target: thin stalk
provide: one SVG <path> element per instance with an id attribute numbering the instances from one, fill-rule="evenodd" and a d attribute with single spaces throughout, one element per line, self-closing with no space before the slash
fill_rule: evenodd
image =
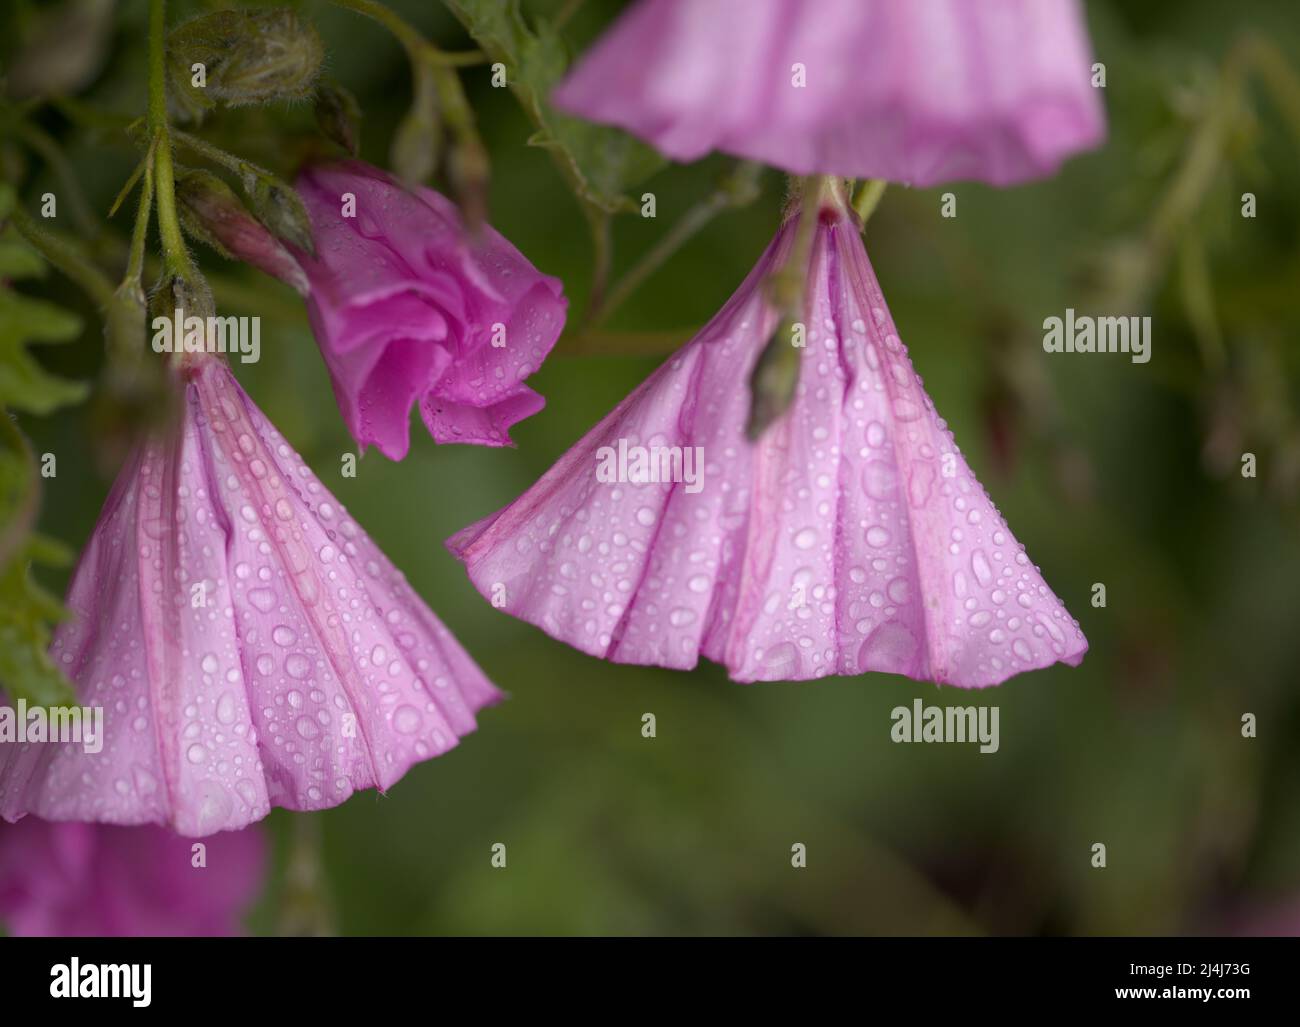
<path id="1" fill-rule="evenodd" d="M 240 176 L 241 182 L 249 173 L 262 176 L 271 175 L 268 171 L 245 159 L 220 148 L 199 137 L 181 130 L 173 130 L 171 134 L 176 144 Z"/>
<path id="2" fill-rule="evenodd" d="M 586 309 L 583 319 L 584 326 L 593 323 L 593 319 L 604 305 L 604 297 L 608 282 L 612 261 L 612 227 L 610 213 L 594 207 L 584 208 L 590 228 L 593 248 L 593 259 L 592 280 Z"/>
<path id="3" fill-rule="evenodd" d="M 714 192 L 690 208 L 611 288 L 599 310 L 593 311 L 592 320 L 594 324 L 603 324 L 620 305 L 689 240 L 725 209 L 750 203 L 758 193 L 756 178 L 762 166 L 749 162 L 741 162 Z"/>
<path id="4" fill-rule="evenodd" d="M 184 241 L 176 205 L 173 154 L 166 105 L 165 64 L 165 0 L 150 0 L 148 102 L 147 123 L 155 150 L 154 163 L 155 193 L 160 237 L 167 271 L 190 280 L 197 276 L 197 271 Z"/>
<path id="5" fill-rule="evenodd" d="M 98 235 L 101 227 L 86 198 L 67 158 L 58 142 L 44 130 L 28 122 L 21 122 L 17 128 L 17 134 L 31 149 L 37 153 L 53 173 L 67 196 L 73 220 L 79 232 L 90 239 Z"/>
<path id="6" fill-rule="evenodd" d="M 139 181 L 144 172 L 146 162 L 152 163 L 153 146 L 151 146 L 147 155 L 141 159 L 115 198 L 108 214 L 109 219 L 113 217 Z"/>
<path id="7" fill-rule="evenodd" d="M 887 181 L 883 179 L 869 179 L 863 185 L 854 201 L 853 207 L 863 228 L 874 212 L 885 192 L 887 185 Z"/>
<path id="8" fill-rule="evenodd" d="M 154 196 L 154 165 L 155 151 L 152 146 L 142 165 L 143 178 L 140 199 L 130 244 L 127 268 L 124 278 L 124 285 L 129 285 L 141 289 L 147 237 Z"/>
<path id="9" fill-rule="evenodd" d="M 369 17 L 383 25 L 402 45 L 414 67 L 424 66 L 431 70 L 443 119 L 456 139 L 460 150 L 453 173 L 459 180 L 456 184 L 469 194 L 471 206 L 480 207 L 488 172 L 487 153 L 477 129 L 472 110 L 456 71 L 456 67 L 483 62 L 489 56 L 482 51 L 473 51 L 468 54 L 447 54 L 424 38 L 420 32 L 394 11 L 376 0 L 331 0 L 335 5 Z M 481 210 L 475 210 L 468 221 L 481 220 Z"/>
<path id="10" fill-rule="evenodd" d="M 18 231 L 48 262 L 73 281 L 87 293 L 98 306 L 106 306 L 113 298 L 114 288 L 109 278 L 70 243 L 40 227 L 22 208 L 14 206 L 9 218 Z"/>

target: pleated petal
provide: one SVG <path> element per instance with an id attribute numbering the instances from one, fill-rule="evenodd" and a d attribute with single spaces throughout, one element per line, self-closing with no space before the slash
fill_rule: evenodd
<path id="1" fill-rule="evenodd" d="M 640 0 L 586 53 L 553 94 L 556 106 L 591 120 L 615 124 L 647 140 L 673 159 L 692 161 L 716 149 L 799 173 L 881 178 L 922 186 L 968 178 L 1003 186 L 1053 173 L 1067 157 L 1099 144 L 1106 134 L 1101 101 L 1091 85 L 1091 55 L 1077 0 L 802 0 Z"/>
<path id="2" fill-rule="evenodd" d="M 9 820 L 30 812 L 48 819 L 165 824 L 188 837 L 239 828 L 266 815 L 272 806 L 313 811 L 337 805 L 361 788 L 388 789 L 414 763 L 444 753 L 475 726 L 474 712 L 501 697 L 458 643 L 247 397 L 223 362 L 204 360 L 186 386 L 184 421 L 171 437 L 145 445 L 119 477 L 75 574 L 66 602 L 75 616 L 55 633 L 50 653 L 75 683 L 81 704 L 105 708 L 104 751 L 88 754 L 80 744 L 0 745 L 0 812 Z"/>
<path id="3" fill-rule="evenodd" d="M 797 394 L 791 409 L 753 445 L 743 436 L 750 398 L 744 384 L 776 323 L 759 285 L 788 252 L 794 227 L 788 222 L 752 273 L 716 318 L 575 445 L 541 480 L 503 511 L 459 532 L 448 543 L 481 593 L 506 610 L 585 652 L 611 660 L 688 669 L 702 656 L 725 665 L 735 681 L 792 680 L 879 671 L 976 688 L 1059 661 L 1077 665 L 1087 647 L 1082 632 L 1033 566 L 974 476 L 922 386 L 889 315 L 855 225 L 847 215 L 824 215 L 814 242 L 808 282 L 808 331 Z M 603 454 L 623 447 L 702 453 L 703 477 L 693 486 L 682 473 L 663 481 L 602 481 L 597 473 Z"/>

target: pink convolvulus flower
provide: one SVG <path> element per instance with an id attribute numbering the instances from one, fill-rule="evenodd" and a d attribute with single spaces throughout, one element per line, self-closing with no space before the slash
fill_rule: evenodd
<path id="1" fill-rule="evenodd" d="M 1047 586 L 970 470 L 916 374 L 887 310 L 853 216 L 836 197 L 824 206 L 813 238 L 806 288 L 807 333 L 797 390 L 791 408 L 752 445 L 744 434 L 750 399 L 745 383 L 777 322 L 761 283 L 787 259 L 798 218 L 788 220 L 749 277 L 715 318 L 565 454 L 534 486 L 503 510 L 449 540 L 477 588 L 497 605 L 587 653 L 620 662 L 690 669 L 701 655 L 724 665 L 741 682 L 884 671 L 966 687 L 992 686 L 1017 673 L 1059 662 L 1077 664 L 1088 646 L 1078 626 Z"/>
<path id="2" fill-rule="evenodd" d="M 74 617 L 55 632 L 50 655 L 72 678 L 82 705 L 104 707 L 103 752 L 89 753 L 82 745 L 26 743 L 0 745 L 0 814 L 11 820 L 29 812 L 48 819 L 164 824 L 189 837 L 238 828 L 265 816 L 273 805 L 307 811 L 335 806 L 358 789 L 392 786 L 413 763 L 444 753 L 475 726 L 474 712 L 501 696 L 437 618 L 253 404 L 221 360 L 204 355 L 185 355 L 183 416 L 174 431 L 141 446 L 122 470 L 83 554 L 66 599 Z"/>
<path id="3" fill-rule="evenodd" d="M 509 427 L 543 408 L 545 400 L 522 382 L 540 366 L 564 327 L 566 304 L 559 279 L 540 274 L 510 242 L 485 224 L 476 239 L 468 236 L 453 203 L 427 187 L 410 191 L 382 171 L 357 161 L 309 166 L 296 181 L 312 223 L 317 257 L 296 253 L 305 277 L 310 319 L 347 426 L 360 446 L 373 444 L 391 459 L 402 459 L 409 448 L 410 408 L 417 401 L 424 422 L 437 442 L 509 445 Z M 234 253 L 302 289 L 302 275 L 285 272 L 279 246 L 267 235 L 265 245 L 244 247 Z"/>
<path id="4" fill-rule="evenodd" d="M 240 933 L 240 918 L 261 889 L 267 865 L 265 840 L 259 827 L 204 838 L 203 866 L 194 866 L 193 842 L 157 826 L 127 827 L 86 823 L 55 823 L 28 816 L 15 825 L 0 825 L 0 919 L 12 934 L 22 936 L 222 936 Z"/>
<path id="5" fill-rule="evenodd" d="M 1050 174 L 1071 154 L 1098 144 L 1104 136 L 1104 115 L 1091 76 L 1086 30 L 1076 0 L 733 0 L 640 0 L 586 54 L 553 94 L 556 106 L 583 117 L 622 126 L 677 160 L 692 161 L 716 149 L 799 173 L 881 178 L 921 186 L 970 178 L 1005 185 Z"/>

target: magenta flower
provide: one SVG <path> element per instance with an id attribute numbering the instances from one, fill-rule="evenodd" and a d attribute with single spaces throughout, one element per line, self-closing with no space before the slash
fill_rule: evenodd
<path id="1" fill-rule="evenodd" d="M 566 307 L 560 280 L 540 274 L 503 236 L 484 225 L 479 239 L 468 239 L 454 204 L 429 188 L 411 192 L 376 168 L 355 161 L 308 168 L 296 182 L 311 218 L 318 259 L 297 254 L 309 281 L 308 304 L 312 326 L 330 372 L 344 420 L 360 447 L 372 443 L 391 459 L 401 459 L 408 451 L 410 408 L 417 399 L 424 422 L 437 442 L 461 442 L 497 446 L 509 444 L 509 427 L 543 408 L 545 400 L 522 382 L 539 367 L 563 329 Z"/>
<path id="2" fill-rule="evenodd" d="M 10 821 L 29 812 L 48 819 L 167 825 L 187 837 L 239 828 L 266 815 L 272 806 L 314 811 L 340 804 L 359 788 L 389 788 L 415 762 L 443 754 L 475 727 L 475 711 L 502 697 L 437 618 L 251 402 L 220 359 L 189 356 L 182 422 L 170 435 L 142 446 L 119 476 L 74 576 L 66 602 L 75 616 L 56 632 L 50 653 L 77 686 L 80 704 L 105 710 L 102 752 L 74 743 L 0 745 L 0 814 Z"/>
<path id="3" fill-rule="evenodd" d="M 1004 185 L 1050 174 L 1071 154 L 1097 145 L 1104 136 L 1104 113 L 1091 79 L 1087 33 L 1076 0 L 784 0 L 640 0 L 597 43 L 553 93 L 556 106 L 582 117 L 623 127 L 677 160 L 693 161 L 716 149 L 800 173 L 882 178 L 924 187 L 948 180 L 973 179 Z"/>
<path id="4" fill-rule="evenodd" d="M 259 828 L 223 833 L 204 840 L 204 866 L 194 867 L 193 843 L 159 827 L 122 827 L 83 823 L 53 823 L 30 816 L 17 824 L 0 826 L 0 919 L 15 936 L 222 936 L 240 933 L 240 918 L 261 890 L 266 868 L 265 842 Z"/>
<path id="5" fill-rule="evenodd" d="M 734 680 L 805 679 L 880 670 L 965 687 L 983 687 L 1058 661 L 1076 665 L 1088 646 L 1078 626 L 1047 586 L 970 470 L 922 386 L 893 325 L 852 215 L 834 202 L 816 228 L 807 283 L 807 337 L 794 404 L 754 445 L 744 435 L 750 399 L 744 384 L 777 321 L 760 285 L 790 250 L 796 219 L 788 221 L 745 282 L 711 323 L 614 409 L 515 503 L 448 540 L 478 589 L 497 605 L 586 653 L 620 662 L 692 669 L 701 655 L 725 665 Z"/>

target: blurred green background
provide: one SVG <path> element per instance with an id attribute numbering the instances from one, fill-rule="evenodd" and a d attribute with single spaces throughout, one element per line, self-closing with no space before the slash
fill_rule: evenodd
<path id="1" fill-rule="evenodd" d="M 711 664 L 689 674 L 608 664 L 580 655 L 482 602 L 442 543 L 455 530 L 511 501 L 662 359 L 725 302 L 775 230 L 785 183 L 767 171 L 756 203 L 720 214 L 623 304 L 596 338 L 578 331 L 592 272 L 591 242 L 579 207 L 508 90 L 491 89 L 486 66 L 461 72 L 492 160 L 490 220 L 541 269 L 565 281 L 572 327 L 532 384 L 547 398 L 546 410 L 513 429 L 516 449 L 435 446 L 417 419 L 404 463 L 368 452 L 354 481 L 339 477 L 339 456 L 351 446 L 296 294 L 204 251 L 224 312 L 262 315 L 262 363 L 235 368 L 246 389 L 510 697 L 452 754 L 414 767 L 385 798 L 368 792 L 322 815 L 273 814 L 276 866 L 249 926 L 257 933 L 319 929 L 341 933 L 996 934 L 1166 933 L 1300 929 L 1300 426 L 1295 415 L 1300 369 L 1300 93 L 1295 89 L 1300 33 L 1293 4 L 1260 0 L 1087 3 L 1095 54 L 1106 66 L 1110 141 L 1049 181 L 1002 192 L 969 183 L 925 191 L 890 187 L 866 231 L 867 248 L 913 362 L 978 476 L 1092 643 L 1082 667 L 1039 670 L 977 695 L 885 675 L 738 686 Z M 327 40 L 329 71 L 361 100 L 363 157 L 381 166 L 412 92 L 404 53 L 380 26 L 320 2 L 299 5 Z M 60 474 L 46 484 L 40 528 L 77 549 L 89 534 L 108 488 L 85 407 L 20 422 L 38 450 L 58 453 Z M 98 60 L 75 95 L 132 116 L 144 109 L 144 3 L 121 3 L 105 19 Z M 658 218 L 620 217 L 613 228 L 616 278 L 710 191 L 732 161 L 665 167 L 633 192 L 656 192 Z M 1067 308 L 1153 315 L 1153 360 L 1042 353 L 1042 320 Z M 890 743 L 890 710 L 919 696 L 927 702 L 1000 706 L 1001 751 Z M 313 123 L 310 106 L 219 114 L 203 133 L 287 175 Z M 39 113 L 101 218 L 137 158 L 119 135 L 93 136 L 51 108 Z M 81 342 L 40 352 L 51 370 L 92 380 L 101 366 L 100 326 L 84 296 L 55 273 L 26 290 L 83 311 L 89 324 Z M 474 45 L 440 4 L 413 0 L 392 5 L 449 50 Z M 622 4 L 587 0 L 563 29 L 576 51 L 586 47 Z M 57 181 L 43 160 L 8 158 L 29 211 Z M 551 16 L 567 5 L 528 0 L 529 16 Z M 957 218 L 939 217 L 941 192 L 957 195 Z M 508 869 L 490 867 L 490 846 L 508 845 Z M 15 23 L 49 5 L 12 2 Z M 1243 452 L 1257 454 L 1258 478 L 1241 477 Z M 1257 196 L 1258 217 L 1241 218 L 1241 193 Z M 807 845 L 807 869 L 790 867 L 793 843 Z M 643 713 L 657 715 L 658 738 L 641 738 Z M 1107 607 L 1091 607 L 1092 583 L 1107 585 Z M 175 2 L 173 20 L 214 5 Z M 1241 736 L 1245 712 L 1258 717 L 1258 738 Z M 1106 869 L 1090 865 L 1095 842 L 1107 845 Z M 131 204 L 107 231 L 128 234 Z M 26 37 L 6 35 L 10 62 Z M 56 592 L 67 576 L 42 575 Z"/>

